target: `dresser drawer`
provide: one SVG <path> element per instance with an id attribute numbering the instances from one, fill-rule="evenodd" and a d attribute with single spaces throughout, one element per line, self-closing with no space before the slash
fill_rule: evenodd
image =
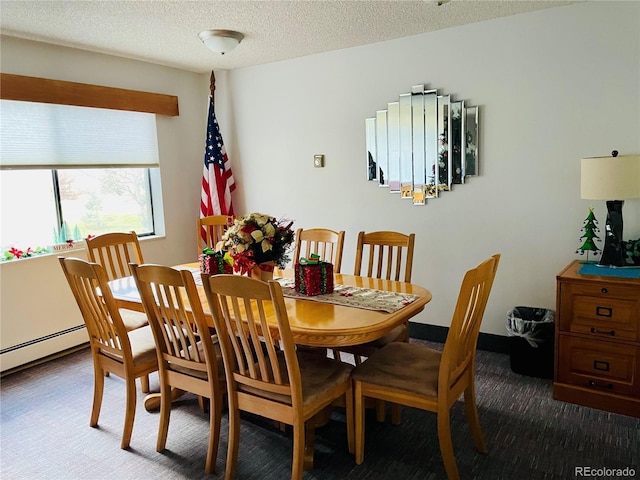
<path id="1" fill-rule="evenodd" d="M 634 341 L 640 340 L 640 289 L 617 286 L 611 286 L 597 283 L 590 285 L 568 283 L 561 286 L 560 299 L 561 306 L 559 314 L 560 330 L 588 334 L 600 338 L 615 338 Z"/>
<path id="2" fill-rule="evenodd" d="M 629 394 L 640 393 L 640 383 L 638 370 L 640 362 L 640 350 L 637 346 L 559 335 L 558 382 L 576 385 L 599 391 L 622 394 Z"/>

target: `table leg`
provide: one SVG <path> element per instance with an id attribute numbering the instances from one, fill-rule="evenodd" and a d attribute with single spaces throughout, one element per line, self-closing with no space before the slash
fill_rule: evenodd
<path id="1" fill-rule="evenodd" d="M 160 393 L 149 393 L 144 399 L 144 408 L 149 412 L 159 411 L 160 406 L 161 397 Z M 173 401 L 177 399 L 183 395 L 186 391 L 175 388 L 171 388 L 171 400 Z"/>

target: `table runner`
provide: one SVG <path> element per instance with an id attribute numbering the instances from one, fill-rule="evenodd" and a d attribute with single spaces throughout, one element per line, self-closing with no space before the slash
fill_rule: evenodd
<path id="1" fill-rule="evenodd" d="M 394 313 L 419 298 L 417 295 L 402 293 L 384 291 L 360 287 L 345 285 L 334 285 L 334 293 L 314 296 L 309 296 L 301 294 L 295 291 L 295 283 L 294 279 L 286 278 L 273 278 L 281 284 L 284 297 L 296 298 L 313 301 L 378 311 L 383 311 L 389 313 Z M 200 268 L 188 268 L 194 275 L 194 280 L 197 285 L 202 285 L 201 275 L 198 275 Z"/>
<path id="2" fill-rule="evenodd" d="M 419 298 L 417 295 L 384 291 L 360 287 L 345 285 L 334 285 L 334 289 L 333 293 L 314 296 L 308 296 L 296 292 L 294 279 L 284 278 L 276 278 L 275 280 L 279 282 L 282 288 L 284 297 L 288 297 L 352 307 L 394 313 Z"/>

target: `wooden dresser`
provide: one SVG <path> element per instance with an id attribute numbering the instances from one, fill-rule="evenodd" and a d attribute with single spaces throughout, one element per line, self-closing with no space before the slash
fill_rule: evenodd
<path id="1" fill-rule="evenodd" d="M 557 305 L 555 355 L 555 369 L 553 395 L 555 399 L 640 418 L 640 279 L 592 275 L 582 275 L 578 273 L 582 265 L 575 260 L 557 275 Z"/>

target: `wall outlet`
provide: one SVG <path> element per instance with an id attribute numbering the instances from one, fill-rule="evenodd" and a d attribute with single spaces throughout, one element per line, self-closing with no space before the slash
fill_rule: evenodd
<path id="1" fill-rule="evenodd" d="M 324 166 L 324 155 L 320 154 L 317 154 L 313 156 L 314 167 L 319 168 L 325 167 Z"/>

